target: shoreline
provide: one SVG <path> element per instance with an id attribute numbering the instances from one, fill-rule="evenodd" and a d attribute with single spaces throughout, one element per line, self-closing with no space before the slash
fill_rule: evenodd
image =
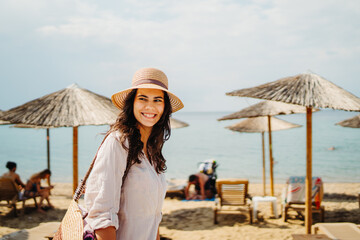
<path id="1" fill-rule="evenodd" d="M 169 239 L 183 240 L 218 239 L 292 239 L 291 234 L 300 234 L 305 233 L 304 221 L 297 219 L 292 219 L 285 223 L 282 218 L 276 219 L 272 218 L 270 204 L 264 203 L 259 204 L 258 208 L 259 212 L 258 217 L 259 220 L 250 225 L 248 221 L 246 213 L 234 214 L 227 214 L 219 216 L 219 224 L 213 225 L 213 213 L 214 201 L 183 201 L 176 199 L 166 198 L 163 207 L 163 219 L 160 225 L 160 234 Z M 51 199 L 52 203 L 56 208 L 48 211 L 44 214 L 36 212 L 32 200 L 26 201 L 25 215 L 14 218 L 7 207 L 0 207 L 0 236 L 24 229 L 33 228 L 44 222 L 60 222 L 66 211 L 71 200 L 72 192 L 72 184 L 54 182 L 55 187 L 52 191 Z M 322 203 L 325 207 L 325 222 L 353 222 L 360 225 L 360 212 L 358 196 L 360 189 L 360 183 L 324 183 L 324 198 Z M 253 196 L 262 196 L 262 184 L 258 183 L 249 183 L 249 194 Z M 281 205 L 281 197 L 282 189 L 286 184 L 275 184 L 275 194 L 277 198 L 277 207 L 279 212 Z M 314 214 L 314 223 L 319 222 L 319 217 Z M 18 210 L 22 210 L 22 203 L 17 203 Z M 84 199 L 80 199 L 81 204 Z"/>

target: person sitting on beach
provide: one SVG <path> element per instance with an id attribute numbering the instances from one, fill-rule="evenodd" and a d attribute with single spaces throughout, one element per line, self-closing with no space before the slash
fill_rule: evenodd
<path id="1" fill-rule="evenodd" d="M 27 182 L 26 186 L 25 187 L 24 195 L 25 197 L 29 197 L 40 196 L 40 201 L 38 205 L 38 211 L 44 213 L 44 211 L 42 208 L 42 204 L 44 199 L 46 199 L 49 208 L 53 208 L 55 207 L 51 204 L 49 199 L 50 191 L 53 187 L 52 185 L 51 185 L 47 187 L 42 187 L 41 184 L 41 180 L 44 179 L 49 179 L 51 172 L 48 168 L 38 173 L 33 174 Z"/>
<path id="2" fill-rule="evenodd" d="M 212 198 L 214 197 L 214 193 L 211 189 L 211 179 L 206 174 L 202 173 L 195 173 L 197 174 L 190 175 L 189 178 L 187 187 L 185 189 L 185 196 L 187 200 L 199 199 L 203 200 L 207 198 Z M 190 194 L 189 191 L 191 185 L 195 184 L 195 190 L 196 190 L 195 194 Z"/>
<path id="3" fill-rule="evenodd" d="M 20 176 L 16 173 L 15 173 L 17 166 L 18 165 L 14 162 L 8 161 L 6 164 L 6 168 L 10 169 L 9 170 L 9 171 L 3 174 L 2 177 L 7 177 L 13 179 L 14 181 L 17 185 L 19 190 L 25 188 L 25 184 L 21 181 Z"/>

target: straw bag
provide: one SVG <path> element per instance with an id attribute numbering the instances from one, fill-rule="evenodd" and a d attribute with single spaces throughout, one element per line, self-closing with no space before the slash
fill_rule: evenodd
<path id="1" fill-rule="evenodd" d="M 69 206 L 65 215 L 62 220 L 58 230 L 55 234 L 53 240 L 84 240 L 84 219 L 87 215 L 83 215 L 82 211 L 79 206 L 78 203 L 79 198 L 82 196 L 83 190 L 85 187 L 85 183 L 92 169 L 94 161 L 93 161 L 84 179 L 79 186 L 75 192 L 74 196 Z M 91 238 L 92 237 L 86 239 L 95 239 L 95 237 Z M 94 160 L 97 157 L 95 156 Z"/>
<path id="2" fill-rule="evenodd" d="M 78 206 L 77 202 L 73 199 L 71 202 L 69 207 L 61 223 L 59 228 L 55 234 L 53 239 L 56 240 L 83 240 L 84 231 L 83 228 L 83 217 L 81 211 Z"/>
<path id="3" fill-rule="evenodd" d="M 66 213 L 62 220 L 58 230 L 55 234 L 53 240 L 71 240 L 96 239 L 93 233 L 88 233 L 84 234 L 84 220 L 88 213 L 83 214 L 83 212 L 79 206 L 78 201 L 84 192 L 86 181 L 93 167 L 99 150 L 108 135 L 106 135 L 99 148 L 84 178 L 81 183 L 77 188 L 74 195 L 69 207 L 68 208 Z M 123 183 L 131 166 L 131 164 L 128 164 L 128 160 L 127 163 L 122 180 Z"/>

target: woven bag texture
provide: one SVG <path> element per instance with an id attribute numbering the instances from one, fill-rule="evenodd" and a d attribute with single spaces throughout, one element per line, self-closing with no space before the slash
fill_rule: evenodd
<path id="1" fill-rule="evenodd" d="M 58 230 L 55 235 L 53 239 L 56 240 L 83 240 L 83 220 L 81 212 L 76 201 L 72 200 Z"/>

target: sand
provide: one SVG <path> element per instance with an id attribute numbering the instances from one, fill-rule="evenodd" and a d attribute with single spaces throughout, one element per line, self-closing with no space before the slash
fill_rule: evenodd
<path id="1" fill-rule="evenodd" d="M 177 199 L 166 198 L 164 203 L 163 212 L 163 220 L 160 226 L 160 232 L 163 239 L 189 240 L 214 239 L 292 239 L 291 234 L 301 233 L 305 233 L 304 221 L 297 219 L 291 219 L 284 223 L 283 218 L 276 219 L 272 218 L 270 203 L 261 203 L 258 208 L 260 209 L 258 220 L 251 225 L 248 222 L 248 217 L 246 212 L 235 214 L 226 214 L 218 216 L 219 224 L 213 225 L 213 213 L 214 201 L 189 201 L 185 202 Z M 38 226 L 42 223 L 60 221 L 65 213 L 71 199 L 72 185 L 69 183 L 56 183 L 51 198 L 52 203 L 57 208 L 48 210 L 45 214 L 39 213 L 35 210 L 34 205 L 32 200 L 27 200 L 26 205 L 25 214 L 15 218 L 7 207 L 0 207 L 0 236 L 24 229 L 28 229 Z M 360 225 L 360 211 L 358 199 L 358 194 L 360 191 L 360 183 L 324 183 L 324 194 L 323 204 L 326 210 L 325 215 L 325 222 L 353 222 Z M 252 196 L 261 195 L 262 191 L 262 184 L 250 184 L 249 191 Z M 280 197 L 284 184 L 275 184 L 275 192 L 278 199 L 278 209 L 281 209 Z M 314 214 L 314 224 L 320 220 L 318 215 Z M 17 209 L 22 209 L 20 202 Z"/>

